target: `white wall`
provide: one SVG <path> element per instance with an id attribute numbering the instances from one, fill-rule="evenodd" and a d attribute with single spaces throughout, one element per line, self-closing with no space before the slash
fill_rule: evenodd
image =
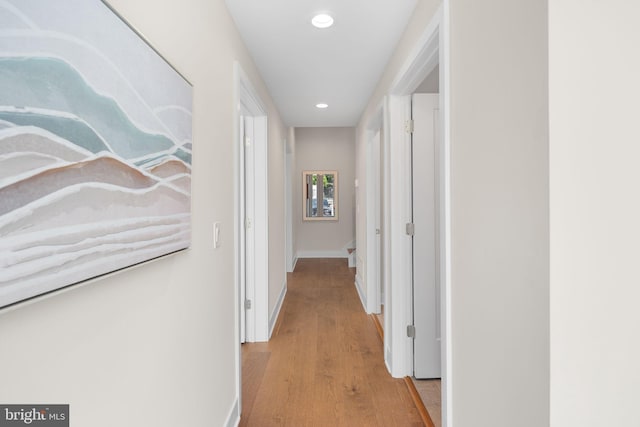
<path id="1" fill-rule="evenodd" d="M 551 211 L 551 425 L 596 427 L 605 425 L 627 427 L 640 425 L 637 411 L 640 380 L 640 271 L 638 267 L 640 234 L 640 130 L 638 126 L 640 90 L 640 56 L 638 52 L 640 3 L 631 1 L 584 2 L 577 0 L 549 0 L 550 153 Z"/>
<path id="2" fill-rule="evenodd" d="M 547 11 L 545 2 L 494 0 L 483 2 L 468 0 L 449 0 L 450 14 L 451 201 L 452 263 L 452 362 L 453 420 L 455 426 L 542 426 L 549 424 L 549 238 L 547 40 Z M 363 181 L 367 130 L 395 76 L 440 2 L 421 2 L 358 126 L 357 153 L 358 179 Z M 363 246 L 366 236 L 358 234 L 358 247 Z M 364 197 L 367 188 L 361 184 L 358 193 Z"/>
<path id="3" fill-rule="evenodd" d="M 286 131 L 238 35 L 222 0 L 110 0 L 111 4 L 151 41 L 194 85 L 193 133 L 194 151 L 192 200 L 193 216 L 192 249 L 26 304 L 0 312 L 0 401 L 6 403 L 71 403 L 71 425 L 96 427 L 127 426 L 223 426 L 238 393 L 235 380 L 237 346 L 234 335 L 237 313 L 234 292 L 234 210 L 233 130 L 234 99 L 233 60 L 238 59 L 269 109 L 270 137 L 278 150 Z M 277 239 L 282 215 L 278 209 L 280 185 L 270 189 L 270 215 L 276 219 L 270 235 Z M 213 221 L 222 222 L 221 248 L 214 250 L 211 239 Z M 284 262 L 271 267 L 271 280 L 281 286 Z M 285 251 L 276 240 L 269 248 L 275 253 Z M 274 174 L 274 182 L 282 179 Z"/>
<path id="4" fill-rule="evenodd" d="M 450 0 L 451 190 L 451 247 L 453 383 L 453 416 L 456 427 L 474 426 L 509 427 L 539 427 L 549 424 L 549 225 L 547 47 L 547 3 L 524 0 Z"/>
<path id="5" fill-rule="evenodd" d="M 294 209 L 295 238 L 298 257 L 347 257 L 346 247 L 350 247 L 355 238 L 354 204 L 355 152 L 355 135 L 354 128 L 296 128 L 295 133 L 295 175 L 294 180 L 295 188 L 293 201 Z M 303 221 L 302 216 L 302 170 L 338 170 L 338 221 Z"/>

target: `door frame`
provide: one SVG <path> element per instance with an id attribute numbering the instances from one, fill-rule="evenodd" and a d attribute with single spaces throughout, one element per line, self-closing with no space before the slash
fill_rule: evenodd
<path id="1" fill-rule="evenodd" d="M 452 349 L 451 294 L 450 165 L 450 91 L 449 68 L 450 44 L 449 37 L 449 1 L 445 0 L 426 28 L 394 79 L 384 103 L 384 153 L 390 155 L 385 160 L 384 186 L 385 190 L 385 207 L 389 214 L 385 246 L 390 247 L 390 259 L 385 259 L 385 271 L 389 270 L 391 287 L 385 290 L 385 298 L 389 314 L 385 316 L 385 362 L 394 377 L 411 376 L 413 371 L 413 340 L 407 336 L 407 326 L 413 323 L 412 303 L 411 238 L 406 234 L 405 225 L 411 221 L 410 152 L 410 135 L 405 128 L 406 122 L 411 119 L 410 110 L 410 96 L 431 71 L 438 65 L 440 78 L 440 121 L 442 150 L 440 156 L 440 190 L 442 198 L 440 232 L 441 240 L 440 255 L 441 286 L 442 366 L 442 419 L 444 427 L 451 427 L 453 423 L 452 412 Z"/>
<path id="2" fill-rule="evenodd" d="M 415 328 L 412 344 L 413 350 L 412 370 L 414 378 L 442 378 L 441 353 L 442 332 L 440 312 L 440 259 L 441 255 L 440 228 L 442 197 L 440 193 L 441 163 L 440 153 L 442 146 L 440 135 L 439 102 L 440 94 L 414 93 L 411 97 L 411 112 L 413 124 L 411 147 L 411 178 L 412 220 L 416 231 L 412 237 L 412 296 L 413 324 Z M 429 302 L 436 311 L 430 314 L 428 309 L 419 309 L 422 302 Z M 438 112 L 434 121 L 433 117 L 436 109 Z M 437 345 L 437 351 L 432 347 Z M 418 377 L 418 367 L 421 375 Z"/>
<path id="3" fill-rule="evenodd" d="M 380 297 L 381 291 L 384 282 L 380 273 L 381 250 L 377 245 L 380 238 L 376 232 L 377 219 L 380 209 L 382 187 L 380 181 L 382 171 L 381 164 L 383 160 L 379 151 L 377 157 L 375 151 L 375 136 L 379 137 L 378 149 L 382 149 L 382 139 L 384 130 L 382 126 L 382 109 L 373 121 L 367 133 L 366 198 L 367 212 L 365 219 L 367 239 L 366 274 L 366 305 L 367 313 L 380 313 L 382 302 Z M 384 227 L 380 224 L 381 233 Z M 376 167 L 376 159 L 379 163 Z M 380 245 L 384 244 L 380 240 Z"/>
<path id="4" fill-rule="evenodd" d="M 236 311 L 235 333 L 236 349 L 236 386 L 239 409 L 241 414 L 241 337 L 242 317 L 246 318 L 246 331 L 245 338 L 246 342 L 267 341 L 269 337 L 268 306 L 268 180 L 267 155 L 268 129 L 266 108 L 250 80 L 237 61 L 234 64 L 234 110 L 233 114 L 234 196 L 234 272 Z M 253 260 L 253 286 L 247 289 L 246 299 L 252 299 L 252 308 L 245 313 L 244 302 L 241 298 L 244 286 L 243 273 L 245 254 L 244 227 L 243 213 L 245 192 L 244 179 L 244 143 L 241 130 L 242 117 L 252 117 L 253 125 L 254 190 L 252 195 L 254 208 L 253 217 L 251 221 L 254 233 L 253 254 L 249 258 Z"/>
<path id="5" fill-rule="evenodd" d="M 378 165 L 378 174 L 376 178 L 376 171 L 374 148 L 374 136 L 379 133 L 380 140 L 379 144 L 382 150 L 384 137 L 383 118 L 383 108 L 381 104 L 367 127 L 366 136 L 367 143 L 366 148 L 366 213 L 365 217 L 366 237 L 366 273 L 364 296 L 364 303 L 367 313 L 380 313 L 382 303 L 380 285 L 386 283 L 380 272 L 380 267 L 378 263 L 380 256 L 377 250 L 376 243 L 377 238 L 376 231 L 376 220 L 375 211 L 381 206 L 376 206 L 376 202 L 383 198 L 379 196 L 384 190 L 382 185 L 378 184 L 379 195 L 376 195 L 376 186 L 373 182 L 374 178 L 380 182 L 380 175 L 384 175 L 382 164 Z M 379 155 L 379 160 L 384 163 L 384 155 Z M 380 224 L 381 230 L 385 230 L 384 224 Z M 384 245 L 384 241 L 381 239 L 380 246 Z M 387 252 L 381 249 L 382 254 Z"/>
<path id="6" fill-rule="evenodd" d="M 294 157 L 293 142 L 291 138 L 291 130 L 289 136 L 285 143 L 285 157 L 284 161 L 285 167 L 284 191 L 285 197 L 285 272 L 288 273 L 293 272 L 294 267 L 293 234 L 293 179 Z"/>
<path id="7" fill-rule="evenodd" d="M 240 141 L 239 129 L 241 116 L 251 117 L 253 122 L 253 184 L 253 206 L 253 218 L 250 218 L 250 225 L 253 229 L 254 238 L 253 245 L 253 253 L 245 257 L 253 261 L 253 268 L 247 267 L 253 276 L 253 286 L 247 286 L 246 298 L 252 301 L 251 309 L 247 311 L 246 323 L 247 327 L 246 342 L 259 342 L 268 341 L 269 336 L 268 317 L 268 200 L 267 141 L 268 130 L 266 108 L 241 66 L 236 62 L 234 67 L 236 82 L 236 91 L 237 101 L 234 113 L 236 126 L 235 144 L 236 158 L 236 213 L 234 217 L 236 252 L 235 266 L 237 288 L 240 290 L 242 274 L 240 270 L 245 248 L 245 243 L 242 238 L 242 201 L 245 189 L 240 186 L 243 167 L 239 164 L 244 158 L 243 141 Z M 239 310 L 244 311 L 244 303 L 240 301 Z"/>

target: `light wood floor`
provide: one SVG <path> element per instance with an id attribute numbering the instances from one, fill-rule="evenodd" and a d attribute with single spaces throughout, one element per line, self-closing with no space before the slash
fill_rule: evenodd
<path id="1" fill-rule="evenodd" d="M 434 427 L 441 427 L 442 424 L 441 419 L 441 379 L 427 380 L 418 380 L 411 378 L 414 384 L 426 409 L 427 410 L 434 425 Z"/>
<path id="2" fill-rule="evenodd" d="M 354 276 L 345 259 L 300 259 L 295 272 L 289 275 L 287 295 L 275 330 L 270 343 L 243 344 L 243 392 L 241 426 L 423 426 L 422 421 L 403 380 L 391 378 L 384 365 L 382 347 L 373 322 L 364 311 L 354 288 Z"/>
<path id="3" fill-rule="evenodd" d="M 422 402 L 429 415 L 434 427 L 441 427 L 442 424 L 441 419 L 442 406 L 441 401 L 441 379 L 425 380 L 418 380 L 412 377 L 410 378 L 414 385 Z M 383 306 L 380 314 L 375 315 L 382 330 L 384 323 L 384 306 Z"/>

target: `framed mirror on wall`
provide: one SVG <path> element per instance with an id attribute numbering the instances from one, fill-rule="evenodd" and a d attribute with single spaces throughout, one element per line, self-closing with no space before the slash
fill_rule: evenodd
<path id="1" fill-rule="evenodd" d="M 302 199 L 303 203 L 302 213 L 304 221 L 317 221 L 338 220 L 338 171 L 303 171 Z"/>

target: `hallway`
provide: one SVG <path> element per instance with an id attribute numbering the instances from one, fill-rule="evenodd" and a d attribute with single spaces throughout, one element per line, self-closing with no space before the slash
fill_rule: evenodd
<path id="1" fill-rule="evenodd" d="M 348 268 L 346 259 L 299 259 L 294 273 L 289 274 L 287 295 L 270 343 L 245 343 L 242 348 L 243 384 L 242 414 L 240 426 L 423 426 L 422 421 L 403 380 L 391 378 L 383 362 L 383 347 L 373 322 L 364 312 L 354 286 L 354 273 Z"/>

